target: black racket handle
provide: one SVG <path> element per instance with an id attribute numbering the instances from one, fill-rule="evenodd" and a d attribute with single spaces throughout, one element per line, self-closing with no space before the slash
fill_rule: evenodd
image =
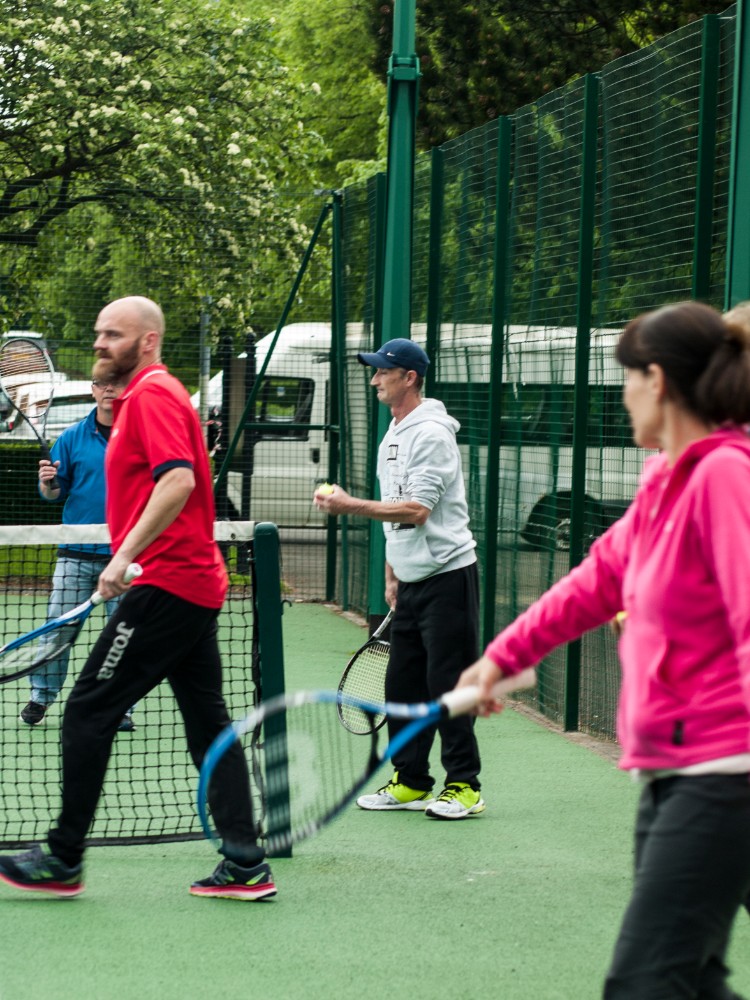
<path id="1" fill-rule="evenodd" d="M 42 442 L 40 445 L 40 449 L 42 454 L 42 458 L 52 463 L 51 454 L 49 448 Z M 46 483 L 50 490 L 60 490 L 60 485 L 57 475 Z"/>

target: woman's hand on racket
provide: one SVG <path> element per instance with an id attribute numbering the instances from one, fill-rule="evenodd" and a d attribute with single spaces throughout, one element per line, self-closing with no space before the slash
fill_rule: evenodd
<path id="1" fill-rule="evenodd" d="M 45 493 L 49 493 L 58 492 L 60 488 L 59 483 L 53 486 L 52 483 L 56 478 L 60 463 L 59 461 L 52 462 L 46 459 L 39 460 L 39 482 L 40 486 Z"/>
<path id="2" fill-rule="evenodd" d="M 480 698 L 475 714 L 485 717 L 502 711 L 505 703 L 492 696 L 493 686 L 504 677 L 501 668 L 485 654 L 475 663 L 463 671 L 456 686 L 458 688 L 469 686 L 478 686 L 480 693 Z"/>

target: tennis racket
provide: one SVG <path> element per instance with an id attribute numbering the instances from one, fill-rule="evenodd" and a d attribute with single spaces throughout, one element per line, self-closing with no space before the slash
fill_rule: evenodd
<path id="1" fill-rule="evenodd" d="M 196 807 L 206 836 L 218 844 L 219 838 L 210 823 L 211 779 L 228 749 L 248 735 L 244 748 L 251 757 L 251 772 L 263 775 L 265 816 L 263 833 L 269 854 L 277 853 L 315 834 L 353 801 L 380 766 L 425 729 L 445 718 L 470 713 L 478 704 L 478 687 L 466 687 L 449 692 L 436 701 L 416 704 L 372 703 L 342 695 L 339 691 L 303 691 L 270 699 L 222 731 L 208 749 L 200 771 Z M 370 725 L 370 741 L 356 740 L 340 725 L 338 707 L 343 700 L 372 718 L 382 715 L 403 720 L 407 723 L 379 753 L 377 731 Z M 494 687 L 493 695 L 498 698 L 535 684 L 535 671 L 530 667 L 515 676 L 504 678 Z"/>
<path id="2" fill-rule="evenodd" d="M 356 735 L 368 735 L 372 730 L 372 726 L 377 731 L 384 723 L 386 717 L 382 712 L 375 716 L 368 715 L 349 702 L 350 697 L 378 703 L 384 701 L 385 675 L 390 652 L 390 643 L 380 638 L 391 621 L 393 610 L 391 609 L 380 625 L 370 638 L 350 659 L 343 673 L 337 690 L 344 696 L 337 704 L 339 719 L 345 728 Z"/>
<path id="3" fill-rule="evenodd" d="M 0 347 L 0 386 L 18 413 L 32 431 L 39 444 L 43 458 L 51 461 L 50 451 L 46 438 L 46 422 L 54 394 L 55 370 L 48 352 L 35 341 L 24 338 L 13 338 Z M 39 391 L 35 398 L 46 401 L 34 406 L 33 420 L 28 406 L 29 394 L 24 391 L 32 382 Z M 49 480 L 50 489 L 59 489 L 58 479 Z"/>
<path id="4" fill-rule="evenodd" d="M 76 642 L 86 620 L 94 609 L 105 600 L 99 592 L 95 592 L 89 599 L 73 609 L 0 647 L 0 684 L 15 680 L 31 672 L 45 663 L 53 660 Z M 127 584 L 142 574 L 141 566 L 135 563 L 129 565 L 124 576 L 124 580 Z"/>

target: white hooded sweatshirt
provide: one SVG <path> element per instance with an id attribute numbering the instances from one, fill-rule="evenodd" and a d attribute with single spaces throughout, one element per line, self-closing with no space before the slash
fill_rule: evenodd
<path id="1" fill-rule="evenodd" d="M 424 526 L 385 522 L 386 558 L 399 581 L 414 582 L 476 563 L 475 541 L 470 530 L 461 460 L 456 438 L 460 424 L 448 414 L 442 401 L 427 398 L 397 424 L 392 420 L 379 448 L 377 469 L 382 501 L 387 502 L 415 501 L 432 511 Z"/>

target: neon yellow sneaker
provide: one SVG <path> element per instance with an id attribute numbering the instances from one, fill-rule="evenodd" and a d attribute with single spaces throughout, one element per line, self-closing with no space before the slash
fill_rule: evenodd
<path id="1" fill-rule="evenodd" d="M 398 781 L 398 772 L 395 772 L 389 782 L 375 793 L 361 796 L 356 800 L 359 807 L 366 810 L 403 810 L 422 811 L 430 803 L 435 801 L 430 791 L 414 789 Z"/>
<path id="2" fill-rule="evenodd" d="M 462 819 L 472 815 L 476 815 L 484 811 L 486 806 L 478 790 L 463 782 L 455 782 L 447 785 L 436 799 L 425 810 L 425 815 L 432 818 L 443 819 Z"/>

